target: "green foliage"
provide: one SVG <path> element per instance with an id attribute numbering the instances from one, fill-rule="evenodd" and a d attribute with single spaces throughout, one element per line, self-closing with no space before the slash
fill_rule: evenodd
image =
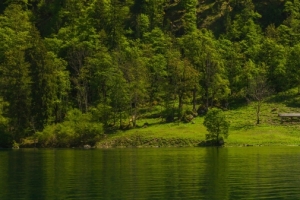
<path id="1" fill-rule="evenodd" d="M 55 53 L 51 51 L 47 51 L 46 46 L 36 30 L 32 30 L 32 34 L 34 37 L 35 42 L 33 42 L 33 46 L 28 52 L 31 65 L 31 71 L 33 83 L 32 86 L 32 102 L 33 106 L 32 111 L 33 112 L 32 117 L 34 124 L 34 128 L 38 131 L 42 130 L 44 126 L 52 123 L 53 122 L 61 122 L 66 111 L 66 100 L 70 87 L 69 78 L 69 74 L 66 70 L 67 63 L 62 59 L 57 57 Z"/>
<path id="2" fill-rule="evenodd" d="M 226 120 L 230 122 L 229 132 L 231 136 L 226 139 L 226 146 L 282 146 L 291 145 L 296 146 L 300 143 L 299 132 L 300 128 L 299 124 L 299 120 L 295 119 L 292 122 L 289 118 L 286 122 L 281 123 L 278 113 L 283 112 L 300 112 L 299 101 L 300 103 L 300 97 L 297 88 L 293 88 L 293 89 L 273 95 L 269 98 L 267 98 L 261 109 L 261 124 L 256 126 L 256 119 L 254 110 L 257 106 L 255 102 L 245 103 L 237 105 L 233 108 L 225 111 L 226 116 Z M 205 136 L 207 131 L 204 125 L 203 126 L 204 117 L 196 117 L 193 121 L 193 123 L 161 123 L 161 118 L 148 118 L 140 121 L 137 123 L 141 126 L 146 122 L 148 122 L 148 127 L 129 130 L 125 132 L 121 131 L 115 134 L 109 136 L 105 139 L 99 142 L 97 146 L 102 148 L 123 146 L 124 147 L 130 147 L 135 145 L 145 147 L 152 146 L 156 147 L 161 145 L 166 146 L 197 146 L 201 141 L 205 141 Z M 160 114 L 160 110 L 158 106 L 152 115 Z M 182 141 L 191 141 L 191 143 L 186 143 Z"/>
<path id="3" fill-rule="evenodd" d="M 299 67 L 300 63 L 298 57 L 299 59 L 300 53 L 300 44 L 298 44 L 291 48 L 288 54 L 287 65 L 287 73 L 289 77 L 289 82 L 293 87 L 297 86 L 300 93 L 300 76 Z"/>
<path id="4" fill-rule="evenodd" d="M 8 101 L 8 108 L 7 115 L 10 119 L 9 124 L 11 127 L 13 138 L 18 142 L 23 137 L 31 133 L 29 130 L 30 126 L 31 90 L 31 86 L 32 80 L 30 76 L 30 63 L 26 61 L 25 51 L 32 45 L 28 42 L 31 39 L 30 32 L 32 25 L 29 20 L 30 13 L 23 10 L 21 6 L 16 4 L 11 4 L 6 9 L 3 15 L 0 16 L 0 50 L 1 54 L 0 63 L 0 94 L 7 103 Z"/>
<path id="5" fill-rule="evenodd" d="M 101 0 L 85 1 L 69 0 L 35 1 L 21 0 L 8 0 L 0 4 L 0 95 L 7 104 L 1 115 L 5 122 L 1 129 L 1 134 L 11 146 L 11 139 L 19 143 L 23 138 L 31 136 L 35 132 L 44 133 L 42 137 L 49 138 L 49 144 L 61 146 L 82 145 L 73 138 L 80 138 L 75 130 L 85 130 L 91 136 L 91 131 L 74 125 L 73 120 L 68 119 L 67 110 L 81 110 L 80 117 L 85 116 L 84 122 L 103 124 L 105 130 L 129 124 L 136 126 L 142 115 L 141 110 L 151 109 L 155 104 L 164 107 L 159 111 L 168 122 L 184 118 L 184 107 L 192 106 L 193 112 L 200 104 L 206 108 L 216 106 L 230 108 L 230 104 L 246 98 L 261 102 L 265 99 L 257 96 L 258 86 L 267 85 L 269 91 L 262 90 L 265 95 L 271 91 L 281 92 L 300 85 L 298 68 L 299 64 L 300 12 L 299 0 L 272 1 L 234 0 L 203 1 L 191 0 L 171 1 Z"/>
<path id="6" fill-rule="evenodd" d="M 178 116 L 178 109 L 174 107 L 168 106 L 166 106 L 166 107 L 162 114 L 164 118 L 167 123 L 174 122 L 176 116 Z"/>
<path id="7" fill-rule="evenodd" d="M 3 148 L 11 148 L 13 144 L 13 138 L 11 134 L 7 132 L 6 133 L 4 129 L 3 131 L 1 127 L 0 134 L 0 147 Z"/>
<path id="8" fill-rule="evenodd" d="M 6 110 L 8 105 L 7 102 L 4 102 L 2 97 L 0 97 L 0 147 L 11 147 L 13 143 L 13 139 L 12 135 L 8 130 L 9 119 L 4 116 Z"/>
<path id="9" fill-rule="evenodd" d="M 80 110 L 74 109 L 67 113 L 65 121 L 61 123 L 46 126 L 43 132 L 37 132 L 34 137 L 38 139 L 38 144 L 43 147 L 71 147 L 82 146 L 86 144 L 94 145 L 98 141 L 100 140 L 103 134 L 103 125 L 99 122 L 93 121 L 90 113 L 82 114 Z"/>
<path id="10" fill-rule="evenodd" d="M 206 139 L 209 140 L 215 141 L 217 143 L 217 145 L 222 138 L 222 136 L 227 139 L 228 135 L 230 123 L 227 120 L 225 115 L 222 110 L 215 108 L 213 108 L 209 110 L 204 119 L 203 125 L 206 127 L 209 134 L 206 135 Z"/>
<path id="11" fill-rule="evenodd" d="M 181 44 L 185 50 L 185 56 L 190 60 L 192 64 L 199 74 L 199 81 L 202 91 L 203 103 L 207 106 L 205 107 L 213 106 L 215 102 L 219 102 L 223 100 L 226 100 L 230 92 L 229 84 L 221 52 L 218 48 L 218 41 L 214 37 L 211 31 L 204 29 L 198 30 L 187 35 L 180 41 Z"/>
<path id="12" fill-rule="evenodd" d="M 260 64 L 262 65 L 257 65 L 251 60 L 250 60 L 246 63 L 245 68 L 245 78 L 247 81 L 247 85 L 245 89 L 245 97 L 246 97 L 248 101 L 254 101 L 257 103 L 256 112 L 257 124 L 261 123 L 260 122 L 260 116 L 261 106 L 265 98 L 269 96 L 273 91 L 270 87 L 267 80 L 266 73 L 266 67 L 265 63 Z"/>
<path id="13" fill-rule="evenodd" d="M 183 25 L 186 33 L 189 33 L 195 31 L 197 28 L 197 11 L 196 13 L 198 1 L 196 0 L 185 0 L 181 2 L 184 4 L 185 12 L 183 19 Z"/>
<path id="14" fill-rule="evenodd" d="M 273 40 L 267 38 L 263 41 L 259 55 L 260 59 L 259 60 L 267 66 L 266 73 L 267 78 L 269 81 L 271 89 L 272 88 L 276 91 L 278 92 L 283 91 L 289 88 L 291 86 L 288 84 L 286 84 L 286 79 L 288 79 L 287 74 L 286 64 L 287 60 L 287 49 L 282 45 L 278 44 Z"/>

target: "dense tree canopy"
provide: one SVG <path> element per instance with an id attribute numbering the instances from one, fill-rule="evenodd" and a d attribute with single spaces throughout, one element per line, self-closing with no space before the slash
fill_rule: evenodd
<path id="1" fill-rule="evenodd" d="M 163 0 L 91 0 L 87 1 L 67 0 L 9 0 L 0 3 L 0 140 L 8 145 L 13 140 L 18 141 L 28 136 L 48 134 L 54 137 L 64 133 L 57 124 L 72 124 L 73 137 L 79 137 L 76 131 L 76 120 L 100 124 L 95 129 L 99 139 L 99 134 L 109 130 L 113 127 L 124 128 L 135 125 L 142 108 L 161 104 L 162 114 L 166 121 L 181 120 L 184 113 L 184 104 L 194 105 L 192 111 L 196 112 L 199 106 L 206 109 L 213 106 L 227 107 L 229 103 L 237 100 L 251 98 L 260 102 L 264 96 L 259 98 L 252 92 L 257 88 L 266 88 L 270 91 L 279 92 L 296 86 L 300 88 L 299 58 L 300 54 L 300 0 L 294 0 L 221 0 L 215 1 L 179 0 L 175 1 Z M 88 136 L 83 136 L 87 142 Z"/>

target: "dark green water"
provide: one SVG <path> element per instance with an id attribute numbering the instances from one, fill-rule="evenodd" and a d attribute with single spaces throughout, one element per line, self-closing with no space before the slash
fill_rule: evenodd
<path id="1" fill-rule="evenodd" d="M 0 150 L 0 200 L 41 200 L 45 199 L 54 200 L 66 200 L 70 199 L 91 200 L 101 199 L 105 200 L 126 199 L 130 200 L 139 199 L 161 199 L 165 200 L 182 199 L 207 199 L 211 200 L 242 199 L 300 199 L 300 147 L 251 147 L 247 148 L 179 148 L 135 149 L 82 150 L 75 149 L 37 150 L 32 149 L 18 150 Z"/>

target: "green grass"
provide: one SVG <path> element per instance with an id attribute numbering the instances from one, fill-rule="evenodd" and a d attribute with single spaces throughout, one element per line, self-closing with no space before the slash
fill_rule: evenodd
<path id="1" fill-rule="evenodd" d="M 195 124 L 187 123 L 189 124 L 179 123 L 159 123 L 158 120 L 153 124 L 150 123 L 151 120 L 146 120 L 149 125 L 148 127 L 142 128 L 133 129 L 126 131 L 121 131 L 116 134 L 110 135 L 104 140 L 99 143 L 97 147 L 117 147 L 140 146 L 150 147 L 167 146 L 195 146 L 200 142 L 204 140 L 205 136 L 203 133 L 207 131 L 202 124 L 203 118 L 195 118 Z M 141 123 L 142 119 L 138 124 L 145 124 Z"/>
<path id="2" fill-rule="evenodd" d="M 256 104 L 255 102 L 230 108 L 225 113 L 231 124 L 229 131 L 229 137 L 225 140 L 226 146 L 271 145 L 300 145 L 300 121 L 297 120 L 281 122 L 278 113 L 283 112 L 300 112 L 300 97 L 297 93 L 296 89 L 273 96 L 262 104 L 260 117 L 261 123 L 256 126 Z M 142 127 L 144 123 L 148 123 L 149 126 L 142 128 L 138 128 L 109 135 L 102 141 L 98 143 L 97 147 L 127 147 L 132 146 L 137 147 L 141 146 L 146 147 L 169 146 L 197 146 L 200 142 L 205 140 L 206 129 L 203 125 L 204 117 L 198 117 L 193 120 L 194 123 L 162 123 L 161 118 L 156 118 L 147 117 L 137 121 L 138 125 Z M 155 116 L 155 113 L 149 114 Z"/>

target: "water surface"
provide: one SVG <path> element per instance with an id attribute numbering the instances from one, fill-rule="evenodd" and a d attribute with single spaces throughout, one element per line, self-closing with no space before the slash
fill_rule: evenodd
<path id="1" fill-rule="evenodd" d="M 65 149 L 41 149 L 0 150 L 0 200 L 26 200 L 59 199 L 64 200 L 73 199 L 88 200 L 103 199 L 107 200 L 126 199 L 130 200 L 139 199 L 165 199 L 207 199 L 211 200 L 228 199 L 300 199 L 300 147 L 257 147 L 241 148 L 236 147 L 232 148 L 170 148 L 128 149 L 99 149 L 95 150 Z"/>

